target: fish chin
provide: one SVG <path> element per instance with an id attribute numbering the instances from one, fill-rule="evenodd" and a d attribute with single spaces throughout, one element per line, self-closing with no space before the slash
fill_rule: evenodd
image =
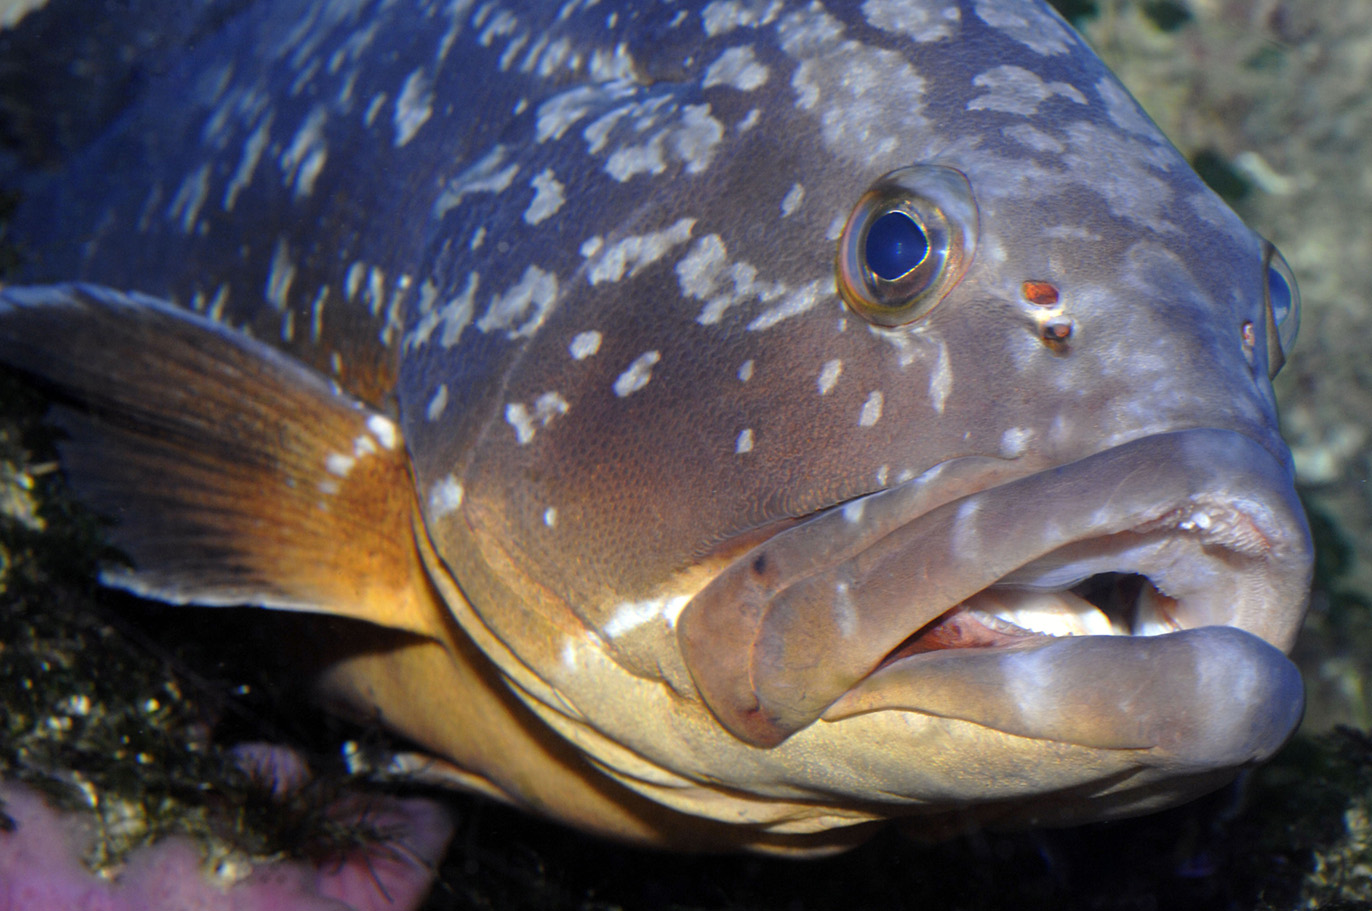
<path id="1" fill-rule="evenodd" d="M 805 730 L 909 713 L 968 723 L 1007 735 L 1091 749 L 1136 751 L 1139 764 L 1187 776 L 1261 761 L 1283 744 L 1301 717 L 1303 694 L 1299 673 L 1285 656 L 1303 617 L 1312 561 L 1312 543 L 1286 467 L 1259 443 L 1235 432 L 1197 429 L 1140 438 L 1080 460 L 946 499 L 896 487 L 777 535 L 727 569 L 693 599 L 680 616 L 677 633 L 687 664 L 708 707 L 732 734 L 753 746 L 770 748 Z"/>

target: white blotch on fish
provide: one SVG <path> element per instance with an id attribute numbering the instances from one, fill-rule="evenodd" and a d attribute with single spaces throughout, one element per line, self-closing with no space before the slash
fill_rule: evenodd
<path id="1" fill-rule="evenodd" d="M 372 97 L 364 114 L 363 119 L 364 125 L 370 129 L 373 125 L 375 120 L 388 97 L 387 93 L 383 92 L 378 92 Z"/>
<path id="2" fill-rule="evenodd" d="M 937 342 L 937 351 L 935 369 L 930 373 L 929 390 L 929 396 L 936 412 L 941 415 L 944 411 L 947 399 L 952 389 L 953 375 L 946 345 L 940 338 Z"/>
<path id="3" fill-rule="evenodd" d="M 514 430 L 519 445 L 525 445 L 533 440 L 538 429 L 547 426 L 556 418 L 566 414 L 570 406 L 559 393 L 550 391 L 538 396 L 531 407 L 519 402 L 507 404 L 505 411 L 506 420 Z"/>
<path id="4" fill-rule="evenodd" d="M 226 188 L 222 204 L 223 211 L 232 211 L 239 195 L 250 183 L 263 154 L 269 144 L 271 127 L 274 117 L 274 112 L 268 112 L 263 121 L 257 127 L 244 144 L 241 158 Z"/>
<path id="5" fill-rule="evenodd" d="M 1018 66 L 1002 65 L 986 71 L 973 78 L 973 85 L 987 91 L 967 102 L 967 110 L 991 110 L 1028 116 L 1037 115 L 1039 105 L 1055 97 L 1063 97 L 1081 105 L 1087 104 L 1087 99 L 1079 89 L 1065 82 L 1046 82 L 1037 74 Z"/>
<path id="6" fill-rule="evenodd" d="M 537 225 L 555 214 L 565 203 L 564 185 L 557 180 L 552 170 L 548 168 L 536 175 L 530 183 L 536 194 L 523 215 L 523 220 L 530 225 Z"/>
<path id="7" fill-rule="evenodd" d="M 717 324 L 730 308 L 754 299 L 764 303 L 774 302 L 786 292 L 786 286 L 779 282 L 758 281 L 756 267 L 746 262 L 729 263 L 727 247 L 717 233 L 699 237 L 675 267 L 681 292 L 685 296 L 706 302 L 696 320 L 701 325 Z"/>
<path id="8" fill-rule="evenodd" d="M 1022 456 L 1027 449 L 1028 443 L 1033 435 L 1033 431 L 1026 428 L 1013 427 L 1006 430 L 1002 436 L 1000 444 L 1000 453 L 1003 458 L 1012 459 Z"/>
<path id="9" fill-rule="evenodd" d="M 510 186 L 520 169 L 518 164 L 504 165 L 508 152 L 504 145 L 497 144 L 479 160 L 452 179 L 445 190 L 434 204 L 434 216 L 439 219 L 452 209 L 457 207 L 466 196 L 479 193 L 502 193 Z"/>
<path id="10" fill-rule="evenodd" d="M 975 517 L 981 506 L 980 501 L 974 498 L 967 498 L 958 507 L 949 540 L 950 546 L 950 553 L 955 559 L 964 556 L 982 552 L 977 542 L 979 535 L 976 525 Z"/>
<path id="11" fill-rule="evenodd" d="M 715 0 L 703 8 L 700 14 L 702 27 L 707 37 L 716 37 L 742 27 L 754 28 L 772 23 L 780 11 L 781 3 L 744 3 L 737 0 Z"/>
<path id="12" fill-rule="evenodd" d="M 541 326 L 550 311 L 558 293 L 558 283 L 555 276 L 533 265 L 527 267 L 524 274 L 518 283 L 493 299 L 486 312 L 476 323 L 477 329 L 486 333 L 503 329 L 511 339 L 529 337 Z"/>
<path id="13" fill-rule="evenodd" d="M 822 395 L 827 395 L 833 388 L 842 372 L 842 361 L 838 359 L 832 359 L 823 364 L 817 380 L 818 391 Z"/>
<path id="14" fill-rule="evenodd" d="M 207 162 L 186 178 L 181 185 L 167 212 L 167 219 L 179 222 L 183 233 L 190 234 L 196 225 L 200 211 L 208 192 L 208 182 L 211 165 Z"/>
<path id="15" fill-rule="evenodd" d="M 568 349 L 571 356 L 577 361 L 581 361 L 596 354 L 600 347 L 602 340 L 601 332 L 590 330 L 579 333 L 572 339 Z"/>
<path id="16" fill-rule="evenodd" d="M 832 294 L 832 279 L 817 279 L 793 291 L 786 292 L 779 301 L 752 320 L 747 327 L 749 331 L 758 331 L 768 329 L 787 319 L 804 314 L 810 310 L 822 300 L 829 299 Z"/>
<path id="17" fill-rule="evenodd" d="M 613 386 L 616 395 L 622 399 L 640 390 L 647 385 L 651 378 L 652 367 L 661 359 L 660 351 L 650 350 L 636 358 L 624 372 L 617 377 Z"/>
<path id="18" fill-rule="evenodd" d="M 614 606 L 612 614 L 602 627 L 600 632 L 607 638 L 614 639 L 655 620 L 662 619 L 674 628 L 678 617 L 690 600 L 690 596 L 675 596 L 666 598 L 647 599 L 635 602 L 624 602 Z"/>
<path id="19" fill-rule="evenodd" d="M 718 85 L 727 85 L 742 91 L 752 91 L 765 84 L 769 76 L 769 69 L 764 65 L 757 61 L 754 49 L 749 44 L 727 49 L 707 68 L 702 87 L 709 88 Z"/>
<path id="20" fill-rule="evenodd" d="M 848 639 L 857 632 L 857 612 L 853 603 L 848 584 L 844 582 L 838 582 L 835 587 L 835 596 L 833 604 L 833 613 L 836 624 L 841 636 Z"/>
<path id="21" fill-rule="evenodd" d="M 439 420 L 443 414 L 448 402 L 448 388 L 446 384 L 440 384 L 428 403 L 426 409 L 426 417 L 428 421 L 433 422 Z"/>
<path id="22" fill-rule="evenodd" d="M 983 22 L 1028 47 L 1040 56 L 1054 56 L 1069 53 L 1079 40 L 1060 21 L 1043 10 L 1024 3 L 1007 4 L 1002 0 L 976 0 L 975 12 Z"/>
<path id="23" fill-rule="evenodd" d="M 398 426 L 387 417 L 380 415 L 371 415 L 366 422 L 369 430 L 381 445 L 388 450 L 393 450 L 398 446 L 400 438 Z"/>
<path id="24" fill-rule="evenodd" d="M 329 473 L 341 478 L 347 476 L 356 463 L 355 457 L 340 453 L 329 453 L 325 460 L 325 468 Z"/>
<path id="25" fill-rule="evenodd" d="M 1105 104 L 1108 116 L 1120 128 L 1156 142 L 1156 130 L 1145 114 L 1141 111 L 1137 103 L 1113 78 L 1101 77 L 1095 85 L 1096 91 Z"/>
<path id="26" fill-rule="evenodd" d="M 626 276 L 632 277 L 659 260 L 674 248 L 690 239 L 695 219 L 687 218 L 679 220 L 666 229 L 648 234 L 626 237 L 605 248 L 598 237 L 583 244 L 582 251 L 591 261 L 587 270 L 587 280 L 592 285 L 619 281 Z"/>
<path id="27" fill-rule="evenodd" d="M 466 327 L 471 324 L 474 313 L 476 291 L 479 283 L 479 274 L 474 272 L 469 274 L 463 291 L 443 306 L 423 314 L 413 330 L 405 338 L 406 348 L 414 349 L 427 343 L 434 330 L 440 325 L 444 328 L 439 340 L 441 347 L 450 348 L 458 341 Z"/>
<path id="28" fill-rule="evenodd" d="M 432 116 L 434 99 L 431 82 L 421 67 L 409 74 L 396 100 L 393 121 L 395 132 L 394 143 L 395 147 L 402 147 L 411 141 L 418 131 Z"/>
<path id="29" fill-rule="evenodd" d="M 327 159 L 327 149 L 324 138 L 324 126 L 329 112 L 322 104 L 313 108 L 298 129 L 289 146 L 280 156 L 280 163 L 287 185 L 292 187 L 297 199 L 310 196 L 313 191 L 314 184 Z"/>
<path id="30" fill-rule="evenodd" d="M 792 79 L 797 108 L 818 114 L 823 144 L 839 158 L 865 168 L 889 161 L 891 155 L 904 139 L 926 136 L 935 128 L 922 114 L 925 81 L 901 54 L 842 39 L 842 27 L 828 13 L 813 7 L 785 18 L 777 27 L 782 47 L 787 54 L 799 60 Z M 901 85 L 904 102 L 895 112 L 885 101 L 885 88 L 893 84 Z"/>
<path id="31" fill-rule="evenodd" d="M 707 169 L 724 134 L 723 125 L 711 115 L 711 106 L 706 104 L 683 106 L 679 124 L 658 131 L 644 143 L 619 148 L 610 155 L 605 164 L 605 171 L 618 182 L 625 182 L 640 174 L 660 174 L 668 167 L 665 155 L 669 153 L 684 165 L 687 173 L 696 174 Z"/>
<path id="32" fill-rule="evenodd" d="M 862 7 L 865 18 L 874 27 L 894 34 L 907 36 L 920 43 L 928 43 L 952 38 L 962 15 L 957 6 L 947 5 L 940 9 L 924 4 L 912 4 L 903 0 L 866 0 Z"/>
<path id="33" fill-rule="evenodd" d="M 284 238 L 278 238 L 274 251 L 264 293 L 265 298 L 277 311 L 286 311 L 289 292 L 297 271 L 288 244 Z"/>
<path id="34" fill-rule="evenodd" d="M 433 519 L 440 519 L 460 508 L 463 501 L 464 491 L 461 484 L 451 473 L 431 486 L 428 503 Z"/>

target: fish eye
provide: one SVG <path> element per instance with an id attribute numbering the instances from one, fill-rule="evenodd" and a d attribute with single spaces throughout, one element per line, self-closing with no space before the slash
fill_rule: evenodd
<path id="1" fill-rule="evenodd" d="M 923 227 L 904 211 L 892 211 L 878 218 L 869 225 L 863 249 L 868 267 L 880 280 L 895 281 L 908 274 L 924 262 L 930 250 L 928 236 Z"/>
<path id="2" fill-rule="evenodd" d="M 1266 247 L 1265 317 L 1267 334 L 1269 376 L 1275 377 L 1294 346 L 1299 327 L 1299 291 L 1293 272 L 1278 250 L 1269 243 Z"/>
<path id="3" fill-rule="evenodd" d="M 848 217 L 839 241 L 837 261 L 838 290 L 849 308 L 876 325 L 891 327 L 912 323 L 932 310 L 961 278 L 971 260 L 977 232 L 977 209 L 968 181 L 960 171 L 942 166 L 924 165 L 899 169 L 882 176 L 864 193 Z"/>

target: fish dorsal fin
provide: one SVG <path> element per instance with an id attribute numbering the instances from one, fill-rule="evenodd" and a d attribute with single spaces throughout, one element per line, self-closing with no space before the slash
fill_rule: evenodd
<path id="1" fill-rule="evenodd" d="M 414 497 L 407 452 L 392 420 L 344 393 L 319 374 L 257 340 L 154 298 L 84 284 L 0 288 L 0 361 L 32 375 L 53 391 L 59 406 L 53 418 L 68 437 L 59 445 L 64 469 L 82 501 L 112 522 L 110 542 L 128 557 L 128 564 L 106 566 L 103 581 L 145 596 L 175 603 L 260 606 L 343 616 L 428 635 L 433 597 L 413 539 Z"/>

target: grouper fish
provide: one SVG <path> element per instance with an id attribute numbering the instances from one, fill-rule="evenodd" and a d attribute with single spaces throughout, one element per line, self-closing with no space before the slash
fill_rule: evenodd
<path id="1" fill-rule="evenodd" d="M 975 825 L 1067 824 L 1147 812 L 1214 789 L 1275 752 L 1299 722 L 1304 690 L 1288 651 L 1305 611 L 1313 555 L 1270 385 L 1297 332 L 1297 286 L 1283 258 L 1212 194 L 1071 28 L 1040 0 L 727 0 L 670 2 L 466 0 L 169 0 L 133 6 L 120 32 L 76 0 L 53 0 L 4 36 L 9 60 L 84 54 L 86 122 L 67 117 L 59 142 L 31 142 L 5 179 L 20 197 L 7 234 L 23 261 L 0 294 L 0 360 L 51 390 L 70 484 L 112 527 L 106 583 L 179 605 L 251 605 L 300 614 L 300 673 L 325 706 L 382 724 L 417 747 L 417 773 L 610 836 L 666 847 L 817 853 L 851 846 L 888 818 L 931 836 Z"/>

